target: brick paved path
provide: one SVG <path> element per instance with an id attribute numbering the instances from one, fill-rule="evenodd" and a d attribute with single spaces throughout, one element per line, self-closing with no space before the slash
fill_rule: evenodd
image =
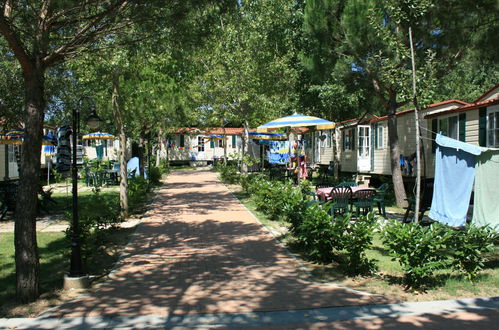
<path id="1" fill-rule="evenodd" d="M 208 171 L 185 171 L 171 173 L 166 184 L 158 193 L 149 212 L 140 224 L 119 265 L 110 279 L 93 292 L 73 302 L 60 306 L 49 316 L 127 316 L 150 315 L 174 315 L 200 313 L 227 313 L 300 309 L 381 303 L 388 303 L 387 299 L 377 296 L 358 293 L 326 284 L 311 283 L 301 273 L 295 260 L 287 254 L 217 178 L 216 174 Z"/>

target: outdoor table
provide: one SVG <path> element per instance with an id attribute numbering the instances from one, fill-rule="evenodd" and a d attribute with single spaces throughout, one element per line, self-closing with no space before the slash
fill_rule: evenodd
<path id="1" fill-rule="evenodd" d="M 320 201 L 326 201 L 330 199 L 329 196 L 331 192 L 334 187 L 326 187 L 324 188 L 320 188 L 316 190 L 316 192 L 317 196 Z M 355 187 L 350 187 L 352 191 L 352 197 L 354 197 L 356 191 L 363 190 L 367 189 L 371 190 L 375 190 L 376 189 L 362 186 L 353 186 Z"/>

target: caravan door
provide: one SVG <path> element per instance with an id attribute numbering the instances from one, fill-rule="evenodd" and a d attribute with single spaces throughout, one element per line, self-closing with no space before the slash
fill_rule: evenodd
<path id="1" fill-rule="evenodd" d="M 359 125 L 357 129 L 358 143 L 357 166 L 357 171 L 361 172 L 371 171 L 371 151 L 370 126 L 366 125 Z"/>

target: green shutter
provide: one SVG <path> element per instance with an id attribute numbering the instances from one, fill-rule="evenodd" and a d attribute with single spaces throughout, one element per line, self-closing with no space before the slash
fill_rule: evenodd
<path id="1" fill-rule="evenodd" d="M 185 146 L 185 142 L 184 138 L 185 139 L 184 135 L 180 135 L 180 147 L 184 147 Z"/>
<path id="2" fill-rule="evenodd" d="M 345 130 L 342 130 L 342 149 L 344 152 L 346 148 L 345 147 Z"/>
<path id="3" fill-rule="evenodd" d="M 431 120 L 431 130 L 432 148 L 432 153 L 435 153 L 436 149 L 436 140 L 435 142 L 436 137 L 436 133 L 438 129 L 438 121 L 436 118 Z"/>
<path id="4" fill-rule="evenodd" d="M 459 126 L 459 141 L 465 142 L 466 140 L 466 113 L 461 113 L 458 118 Z"/>
<path id="5" fill-rule="evenodd" d="M 214 138 L 211 138 L 210 141 L 210 148 L 214 148 Z"/>
<path id="6" fill-rule="evenodd" d="M 479 146 L 481 146 L 485 147 L 487 143 L 486 142 L 487 130 L 486 126 L 487 122 L 486 114 L 487 116 L 487 108 L 485 107 L 481 107 L 483 108 L 479 108 Z"/>
<path id="7" fill-rule="evenodd" d="M 378 141 L 378 128 L 379 124 L 377 123 L 373 125 L 374 135 L 373 133 L 374 139 L 374 148 L 377 149 L 379 148 Z"/>
<path id="8" fill-rule="evenodd" d="M 236 135 L 232 135 L 232 148 L 235 148 L 236 146 Z"/>

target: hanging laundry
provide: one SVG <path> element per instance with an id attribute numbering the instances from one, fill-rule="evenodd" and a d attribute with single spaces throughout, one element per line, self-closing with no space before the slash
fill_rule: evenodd
<path id="1" fill-rule="evenodd" d="M 463 226 L 466 222 L 475 173 L 476 156 L 480 155 L 481 151 L 480 147 L 472 145 L 438 134 L 436 138 L 437 147 L 435 157 L 435 175 L 434 190 L 429 217 L 437 221 L 452 226 Z"/>
<path id="2" fill-rule="evenodd" d="M 287 141 L 270 141 L 269 145 L 268 158 L 268 159 L 270 163 L 279 164 L 284 164 L 288 162 L 289 160 L 289 142 Z"/>
<path id="3" fill-rule="evenodd" d="M 102 145 L 95 146 L 96 154 L 98 160 L 102 160 L 103 159 L 104 151 L 104 145 L 100 144 Z"/>
<path id="4" fill-rule="evenodd" d="M 490 225 L 497 228 L 499 227 L 499 205 L 498 201 L 499 191 L 499 150 L 495 149 L 486 149 L 477 158 L 476 175 L 475 179 L 473 213 L 473 222 L 479 225 Z"/>

